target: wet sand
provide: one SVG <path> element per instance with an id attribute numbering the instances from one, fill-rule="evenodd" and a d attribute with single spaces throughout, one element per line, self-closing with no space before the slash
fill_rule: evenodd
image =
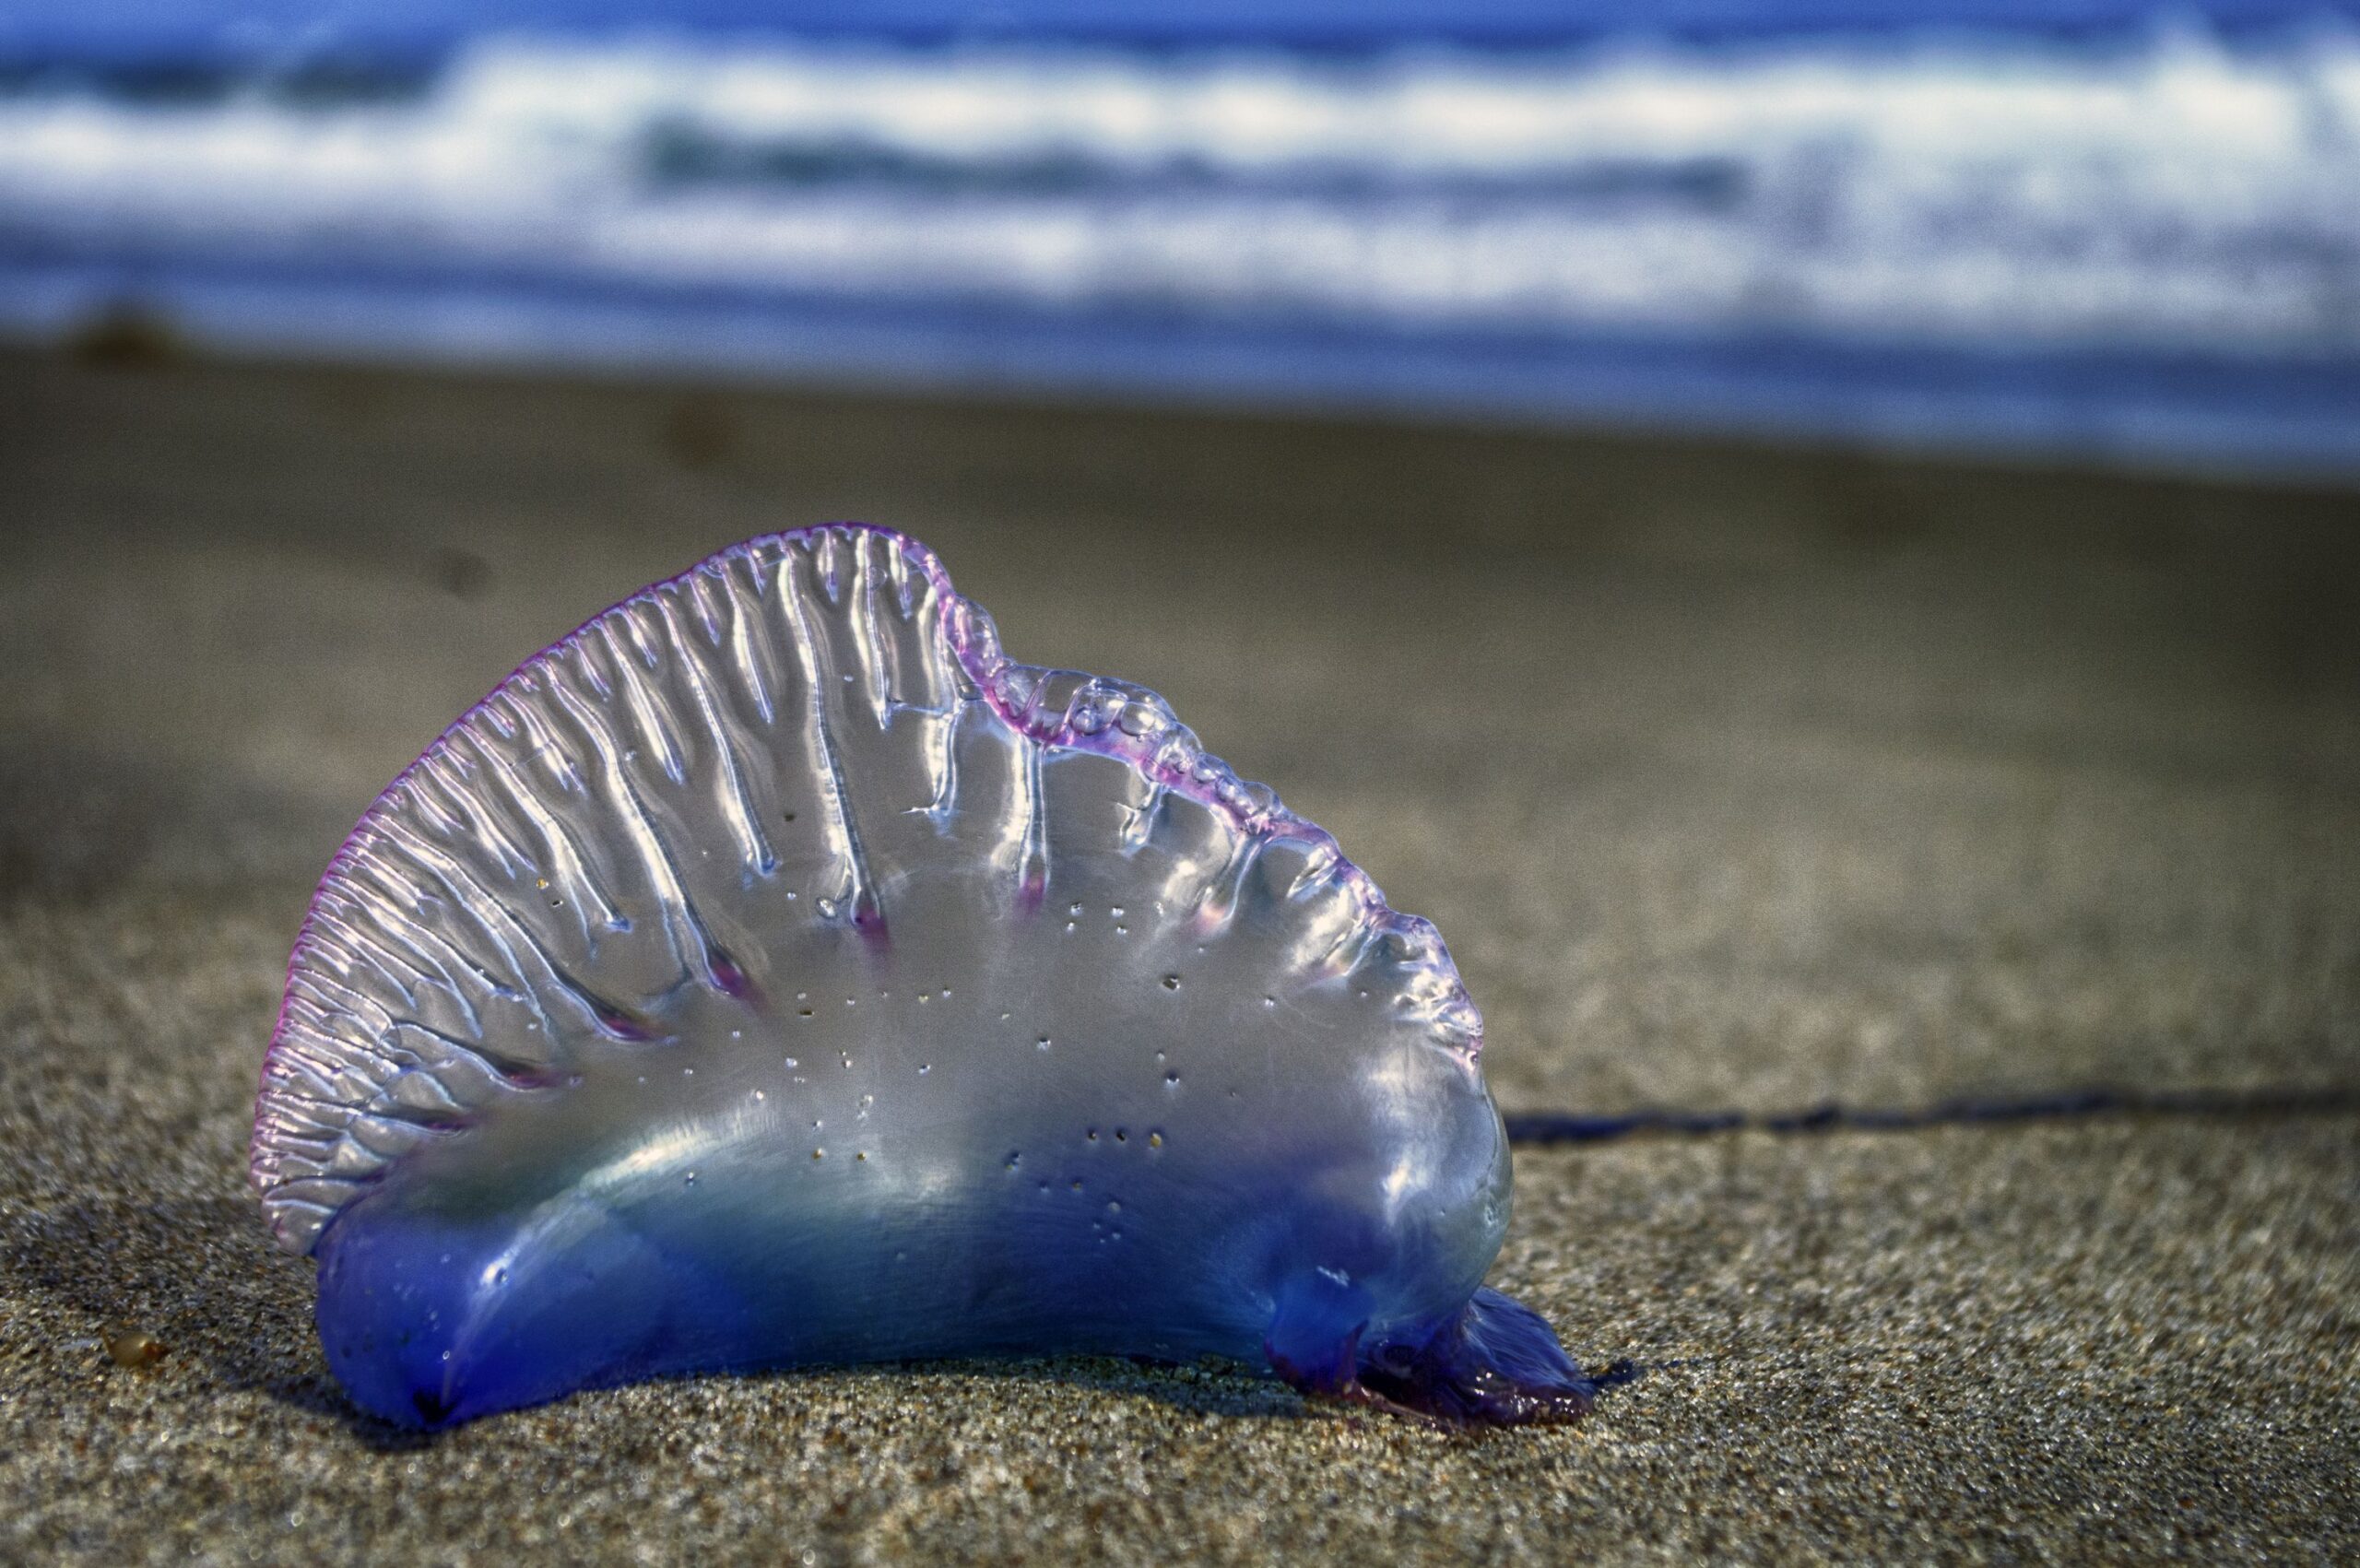
<path id="1" fill-rule="evenodd" d="M 41 1560 L 1064 1560 L 2064 1556 L 2360 1550 L 2360 495 L 1693 444 L 1371 424 L 203 362 L 148 352 L 100 363 L 13 350 L 0 359 L 0 1558 Z M 1510 1111 L 1897 1106 L 2082 1087 L 2315 1092 L 2308 1114 L 1677 1138 L 1518 1153 L 1517 1219 L 1495 1280 L 1547 1312 L 1582 1359 L 1646 1366 L 1578 1429 L 1469 1442 L 1314 1408 L 1236 1371 L 1072 1362 L 713 1379 L 593 1395 L 422 1442 L 365 1421 L 341 1400 L 309 1335 L 309 1267 L 270 1251 L 242 1180 L 250 1094 L 303 900 L 349 821 L 400 765 L 518 660 L 630 589 L 752 533 L 844 516 L 895 524 L 931 542 L 1019 654 L 1153 685 L 1217 750 L 1333 831 L 1401 906 L 1436 918 L 1489 1021 L 1488 1071 Z M 111 1324 L 151 1332 L 167 1349 L 151 1370 L 117 1367 L 102 1343 Z"/>

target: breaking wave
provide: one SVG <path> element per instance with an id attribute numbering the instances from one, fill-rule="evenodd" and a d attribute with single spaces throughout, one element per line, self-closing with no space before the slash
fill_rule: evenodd
<path id="1" fill-rule="evenodd" d="M 0 78 L 0 266 L 18 278 L 74 266 L 132 277 L 246 268 L 282 277 L 796 302 L 1333 333 L 1490 335 L 1526 343 L 1601 331 L 1986 351 L 2226 355 L 2246 362 L 2349 363 L 2360 350 L 2360 33 L 2328 25 L 2232 43 L 2198 27 L 2078 41 L 2026 35 L 1787 38 L 1506 50 L 1426 46 L 1324 55 L 1272 48 L 520 36 L 475 40 L 419 68 L 156 72 L 22 67 Z"/>

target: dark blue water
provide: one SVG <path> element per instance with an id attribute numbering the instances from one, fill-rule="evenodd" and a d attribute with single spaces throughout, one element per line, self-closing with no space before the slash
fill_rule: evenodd
<path id="1" fill-rule="evenodd" d="M 2292 0 L 2203 0 L 2161 7 L 2148 0 L 1153 0 L 1116 6 L 1099 0 L 1002 0 L 982 5 L 942 0 L 85 0 L 71 6 L 14 0 L 0 6 L 0 47 L 32 53 L 171 53 L 210 49 L 241 55 L 260 47 L 438 49 L 490 31 L 581 32 L 663 27 L 702 33 L 958 39 L 1080 39 L 1162 45 L 1245 41 L 1301 47 L 1382 48 L 1408 40 L 1528 45 L 1639 33 L 1714 41 L 1814 34 L 1872 34 L 1927 29 L 2086 38 L 2141 31 L 2167 18 L 2234 35 L 2308 27 L 2360 12 L 2360 6 Z"/>

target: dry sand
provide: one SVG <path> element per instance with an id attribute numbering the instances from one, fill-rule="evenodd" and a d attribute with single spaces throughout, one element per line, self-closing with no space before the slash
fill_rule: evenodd
<path id="1" fill-rule="evenodd" d="M 2346 495 L 1516 433 L 180 362 L 104 365 L 0 354 L 0 1560 L 243 1562 L 1539 1559 L 2360 1555 L 2360 499 Z M 1021 657 L 1103 670 L 1161 689 L 1214 748 L 1334 831 L 1400 905 L 1437 919 L 1491 1024 L 1486 1065 L 1508 1109 L 1885 1105 L 2080 1086 L 2319 1091 L 2310 1114 L 1658 1139 L 1517 1154 L 1517 1219 L 1496 1280 L 1548 1313 L 1581 1358 L 1646 1365 L 1577 1429 L 1470 1442 L 1317 1409 L 1236 1371 L 1072 1362 L 713 1379 L 596 1394 L 422 1442 L 365 1421 L 341 1400 L 309 1335 L 309 1267 L 270 1251 L 242 1180 L 250 1092 L 307 890 L 351 818 L 438 728 L 523 656 L 632 587 L 754 532 L 847 515 L 900 525 L 933 543 Z M 107 1355 L 111 1325 L 148 1331 L 167 1352 L 145 1371 Z"/>

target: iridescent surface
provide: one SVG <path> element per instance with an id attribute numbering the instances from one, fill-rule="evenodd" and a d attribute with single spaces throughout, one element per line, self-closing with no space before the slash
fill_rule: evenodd
<path id="1" fill-rule="evenodd" d="M 1481 1024 L 1432 926 L 1394 912 L 1329 837 L 1204 753 L 1155 695 L 1117 682 L 1015 665 L 924 547 L 889 531 L 834 526 L 753 540 L 631 598 L 523 666 L 395 782 L 332 863 L 298 945 L 257 1109 L 253 1174 L 280 1242 L 318 1258 L 322 1344 L 352 1397 L 379 1416 L 431 1426 L 667 1372 L 960 1354 L 1094 1351 L 1261 1361 L 1301 1387 L 1472 1421 L 1564 1419 L 1591 1393 L 1540 1318 L 1480 1286 L 1509 1217 L 1509 1155 L 1478 1063 Z"/>

